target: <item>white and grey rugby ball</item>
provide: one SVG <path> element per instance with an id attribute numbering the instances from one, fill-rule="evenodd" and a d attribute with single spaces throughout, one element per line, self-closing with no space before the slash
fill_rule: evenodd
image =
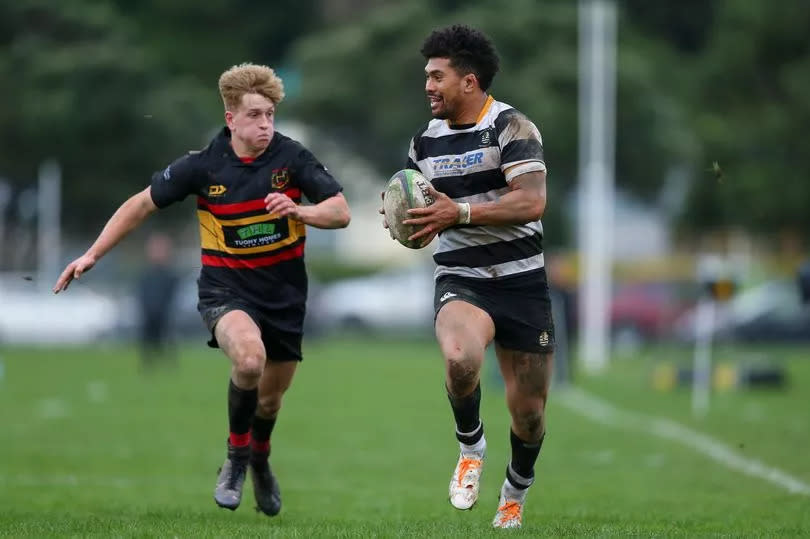
<path id="1" fill-rule="evenodd" d="M 431 183 L 419 172 L 412 169 L 404 169 L 395 173 L 388 182 L 384 197 L 384 214 L 392 237 L 406 247 L 413 249 L 421 249 L 424 238 L 420 238 L 414 241 L 409 241 L 408 238 L 420 230 L 420 226 L 402 224 L 402 222 L 410 217 L 406 210 L 417 208 L 423 208 L 434 204 L 434 199 L 428 188 Z"/>

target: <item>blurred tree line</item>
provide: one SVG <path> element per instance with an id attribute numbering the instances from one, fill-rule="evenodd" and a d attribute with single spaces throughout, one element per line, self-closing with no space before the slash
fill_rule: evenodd
<path id="1" fill-rule="evenodd" d="M 0 111 L 0 173 L 17 189 L 34 183 L 40 162 L 53 156 L 63 168 L 63 221 L 70 231 L 95 234 L 118 205 L 130 195 L 148 185 L 151 174 L 187 150 L 202 147 L 222 122 L 222 106 L 217 89 L 218 75 L 230 65 L 248 60 L 279 64 L 295 38 L 311 30 L 318 22 L 315 0 L 276 0 L 270 4 L 244 0 L 172 1 L 24 0 L 0 3 L 0 98 L 4 104 Z"/>
<path id="2" fill-rule="evenodd" d="M 0 173 L 18 187 L 32 183 L 41 160 L 55 156 L 64 167 L 65 225 L 75 232 L 96 232 L 119 202 L 148 183 L 149 176 L 178 154 L 202 145 L 221 124 L 222 110 L 216 88 L 217 75 L 232 64 L 247 61 L 271 64 L 287 75 L 289 98 L 279 113 L 281 119 L 297 118 L 342 141 L 379 167 L 382 182 L 403 164 L 409 138 L 428 117 L 419 47 L 430 29 L 456 21 L 476 26 L 490 34 L 502 56 L 502 70 L 491 89 L 494 96 L 521 109 L 541 127 L 549 170 L 549 227 L 562 228 L 565 195 L 577 187 L 577 2 L 516 0 L 506 3 L 447 0 L 412 0 L 406 3 L 363 0 L 281 0 L 269 3 L 246 0 L 172 1 L 22 0 L 0 4 L 0 164 Z M 805 126 L 810 125 L 810 37 L 810 1 L 784 0 L 778 6 L 764 0 L 683 0 L 676 2 L 619 0 L 616 184 L 674 218 L 685 232 L 736 226 L 757 233 L 788 229 L 807 230 L 810 225 L 810 183 L 800 179 L 810 167 L 810 153 L 803 151 Z M 567 243 L 559 234 L 549 234 L 550 243 Z"/>

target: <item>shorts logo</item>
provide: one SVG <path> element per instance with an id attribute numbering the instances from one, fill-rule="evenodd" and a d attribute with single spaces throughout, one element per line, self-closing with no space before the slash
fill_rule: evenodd
<path id="1" fill-rule="evenodd" d="M 287 168 L 282 168 L 280 169 L 273 169 L 271 177 L 271 187 L 274 189 L 278 189 L 280 190 L 286 188 L 290 180 L 288 170 Z"/>
<path id="2" fill-rule="evenodd" d="M 163 172 L 162 176 L 164 180 L 165 181 L 166 181 L 170 180 L 171 176 L 171 165 L 170 165 L 166 167 L 166 168 Z"/>
<path id="3" fill-rule="evenodd" d="M 539 337 L 538 342 L 540 346 L 548 346 L 550 340 L 548 332 L 544 331 L 542 331 Z"/>
<path id="4" fill-rule="evenodd" d="M 457 297 L 457 294 L 448 291 L 441 296 L 439 302 L 444 302 L 448 300 L 453 297 Z"/>
<path id="5" fill-rule="evenodd" d="M 210 185 L 208 189 L 208 196 L 210 197 L 223 195 L 227 190 L 224 185 Z"/>

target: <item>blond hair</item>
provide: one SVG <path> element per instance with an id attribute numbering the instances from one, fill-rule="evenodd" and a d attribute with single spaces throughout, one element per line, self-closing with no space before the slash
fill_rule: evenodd
<path id="1" fill-rule="evenodd" d="M 282 79 L 275 74 L 274 70 L 266 66 L 246 63 L 234 66 L 225 71 L 219 78 L 219 90 L 226 110 L 232 111 L 237 109 L 241 104 L 243 95 L 251 93 L 256 93 L 270 100 L 276 105 L 282 101 L 285 96 Z"/>

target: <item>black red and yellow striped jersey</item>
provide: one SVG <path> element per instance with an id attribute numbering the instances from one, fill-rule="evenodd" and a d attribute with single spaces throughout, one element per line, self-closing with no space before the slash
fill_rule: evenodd
<path id="1" fill-rule="evenodd" d="M 152 176 L 151 195 L 156 206 L 163 208 L 190 195 L 196 195 L 200 231 L 202 268 L 199 282 L 201 293 L 208 287 L 226 290 L 260 308 L 275 310 L 305 305 L 307 284 L 304 257 L 306 226 L 291 218 L 266 213 L 264 199 L 269 192 L 282 192 L 299 204 L 304 196 L 309 202 L 318 203 L 341 192 L 342 188 L 322 164 L 302 145 L 279 132 L 275 133 L 267 150 L 254 160 L 241 160 L 232 150 L 229 130 L 225 128 L 201 151 L 188 153 Z"/>

